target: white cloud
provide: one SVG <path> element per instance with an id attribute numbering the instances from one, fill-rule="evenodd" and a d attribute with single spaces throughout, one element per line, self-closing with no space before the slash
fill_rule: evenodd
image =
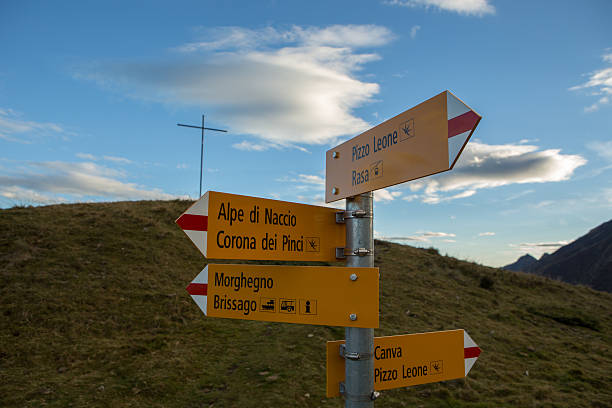
<path id="1" fill-rule="evenodd" d="M 326 203 L 324 195 L 320 194 L 315 194 L 313 195 L 297 195 L 296 199 L 300 203 L 304 203 L 314 205 L 327 207 L 331 208 L 335 208 L 339 210 L 344 210 L 346 207 L 346 203 L 344 199 L 340 200 L 330 203 Z M 278 199 L 282 198 L 279 195 Z"/>
<path id="2" fill-rule="evenodd" d="M 383 45 L 395 37 L 386 27 L 374 25 L 334 25 L 323 28 L 293 26 L 290 30 L 280 31 L 271 26 L 256 30 L 239 27 L 220 27 L 204 30 L 203 36 L 207 38 L 207 41 L 193 42 L 177 47 L 179 51 L 188 53 L 200 50 L 251 50 L 267 45 L 282 43 L 313 46 L 352 47 L 371 47 Z"/>
<path id="3" fill-rule="evenodd" d="M 538 146 L 518 144 L 490 145 L 475 141 L 468 144 L 456 167 L 450 172 L 409 183 L 410 190 L 414 192 L 423 191 L 419 197 L 423 203 L 435 204 L 446 201 L 473 196 L 478 190 L 516 184 L 554 182 L 568 180 L 577 168 L 587 163 L 586 159 L 579 155 L 561 154 L 559 149 L 538 150 Z M 445 194 L 458 191 L 450 196 Z"/>
<path id="4" fill-rule="evenodd" d="M 12 186 L 4 187 L 0 186 L 0 196 L 13 205 L 25 205 L 48 204 L 56 204 L 66 202 L 68 201 L 63 197 L 52 196 L 41 194 L 33 190 L 27 189 L 17 186 Z"/>
<path id="5" fill-rule="evenodd" d="M 589 89 L 592 96 L 600 96 L 597 102 L 596 102 L 591 105 L 584 108 L 584 112 L 594 112 L 600 109 L 601 106 L 609 104 L 610 100 L 610 95 L 612 95 L 612 67 L 601 69 L 588 74 L 589 80 L 582 84 L 570 88 L 570 90 L 577 91 L 575 90 Z M 612 54 L 606 54 L 602 56 L 604 62 L 612 63 Z"/>
<path id="6" fill-rule="evenodd" d="M 412 27 L 410 31 L 410 35 L 411 39 L 415 39 L 418 31 L 419 29 L 420 31 L 421 27 L 420 25 L 416 25 Z"/>
<path id="7" fill-rule="evenodd" d="M 126 158 L 114 156 L 103 156 L 103 159 L 109 161 L 117 163 L 130 164 L 132 163 L 132 161 Z"/>
<path id="8" fill-rule="evenodd" d="M 586 145 L 591 150 L 595 152 L 601 157 L 608 161 L 612 162 L 612 140 L 608 141 L 603 141 L 605 142 L 597 141 L 591 142 Z"/>
<path id="9" fill-rule="evenodd" d="M 484 236 L 493 236 L 496 234 L 493 232 L 482 232 L 477 235 L 481 237 Z"/>
<path id="10" fill-rule="evenodd" d="M 90 162 L 69 162 L 53 161 L 49 162 L 28 162 L 11 172 L 0 175 L 0 196 L 17 201 L 43 203 L 105 199 L 118 200 L 150 200 L 184 198 L 165 193 L 158 189 L 147 189 L 134 183 L 126 182 L 118 180 L 127 176 L 125 172 L 103 166 Z"/>
<path id="11" fill-rule="evenodd" d="M 60 125 L 53 123 L 37 122 L 20 119 L 22 115 L 11 109 L 0 109 L 0 138 L 7 141 L 28 144 L 33 143 L 36 138 L 52 135 L 61 135 L 66 138 L 66 132 Z"/>
<path id="12" fill-rule="evenodd" d="M 456 235 L 452 233 L 423 231 L 421 232 L 417 232 L 416 235 L 406 236 L 400 236 L 378 237 L 382 240 L 395 241 L 406 241 L 425 242 L 425 243 L 429 242 L 433 239 L 442 238 L 447 238 L 442 241 L 449 242 L 455 242 L 447 239 L 456 237 Z"/>
<path id="13" fill-rule="evenodd" d="M 505 199 L 507 201 L 511 201 L 522 197 L 535 192 L 536 191 L 532 189 L 528 189 L 515 194 L 510 196 Z"/>
<path id="14" fill-rule="evenodd" d="M 310 184 L 322 187 L 323 188 L 325 184 L 325 181 L 323 177 L 316 175 L 299 174 L 298 177 L 297 181 L 303 183 Z"/>
<path id="15" fill-rule="evenodd" d="M 121 157 L 104 155 L 105 156 L 100 157 L 93 155 L 89 153 L 84 153 L 80 152 L 75 155 L 77 157 L 85 160 L 98 161 L 102 160 L 107 161 L 113 162 L 115 163 L 130 164 L 133 162 L 132 161 L 126 158 Z"/>
<path id="16" fill-rule="evenodd" d="M 263 151 L 268 150 L 268 146 L 262 145 L 263 144 L 252 143 L 245 140 L 239 143 L 236 143 L 231 146 L 239 150 L 248 151 Z"/>
<path id="17" fill-rule="evenodd" d="M 86 160 L 91 160 L 93 161 L 98 160 L 94 155 L 87 153 L 78 153 L 77 152 L 76 157 Z"/>
<path id="18" fill-rule="evenodd" d="M 424 7 L 428 8 L 433 7 L 445 11 L 456 12 L 460 14 L 482 16 L 488 14 L 495 14 L 495 7 L 489 4 L 489 0 L 390 0 L 384 2 L 384 4 L 408 7 Z"/>
<path id="19" fill-rule="evenodd" d="M 566 245 L 570 242 L 566 241 L 559 241 L 555 242 L 548 242 L 530 243 L 510 244 L 510 247 L 516 248 L 518 253 L 528 253 L 537 258 L 539 258 L 545 253 L 552 253 L 561 247 Z"/>
<path id="20" fill-rule="evenodd" d="M 390 191 L 386 189 L 381 189 L 379 190 L 374 191 L 374 196 L 373 198 L 375 202 L 387 202 L 392 201 L 396 198 L 400 197 L 403 193 L 399 191 Z"/>
<path id="21" fill-rule="evenodd" d="M 103 86 L 110 86 L 140 98 L 171 104 L 185 104 L 203 107 L 233 133 L 252 135 L 265 142 L 262 146 L 293 146 L 301 144 L 318 144 L 335 143 L 340 137 L 357 134 L 370 127 L 368 123 L 352 114 L 353 109 L 371 101 L 379 91 L 379 84 L 360 81 L 355 75 L 366 63 L 380 59 L 377 54 L 356 52 L 355 48 L 381 46 L 392 40 L 394 36 L 387 28 L 373 25 L 337 25 L 328 27 L 293 27 L 285 32 L 269 27 L 255 31 L 231 26 L 207 31 L 207 41 L 188 44 L 178 48 L 184 52 L 182 58 L 168 61 L 104 64 L 86 69 L 76 77 L 97 81 Z M 243 141 L 234 147 L 247 148 Z"/>
<path id="22" fill-rule="evenodd" d="M 324 178 L 318 175 L 299 174 L 292 176 L 284 176 L 275 180 L 278 182 L 287 182 L 296 183 L 300 185 L 307 185 L 317 189 L 317 190 L 324 191 L 325 182 Z"/>

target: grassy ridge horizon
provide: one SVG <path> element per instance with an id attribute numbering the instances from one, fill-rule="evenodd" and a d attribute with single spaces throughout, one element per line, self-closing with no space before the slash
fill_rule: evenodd
<path id="1" fill-rule="evenodd" d="M 342 398 L 325 399 L 325 341 L 344 339 L 344 328 L 206 318 L 184 289 L 208 262 L 173 221 L 192 203 L 188 201 L 138 201 L 128 202 L 17 207 L 0 211 L 0 405 L 10 407 L 68 406 L 121 407 L 255 407 L 263 406 L 342 407 Z M 464 328 L 483 351 L 466 379 L 384 391 L 375 407 L 612 407 L 612 294 L 521 273 L 492 268 L 440 255 L 434 248 L 422 249 L 376 240 L 374 265 L 380 268 L 380 327 L 374 335 L 383 336 Z"/>

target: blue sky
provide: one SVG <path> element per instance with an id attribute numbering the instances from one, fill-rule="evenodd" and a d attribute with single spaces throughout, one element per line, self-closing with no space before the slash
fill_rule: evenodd
<path id="1" fill-rule="evenodd" d="M 448 88 L 484 117 L 453 171 L 384 189 L 375 193 L 375 236 L 422 247 L 437 247 L 441 253 L 494 266 L 508 264 L 527 251 L 537 257 L 573 240 L 612 217 L 612 1 L 391 0 L 319 2 L 278 1 L 72 2 L 3 1 L 0 5 L 0 206 L 149 199 L 197 198 L 199 188 L 200 132 L 175 126 L 177 122 L 198 125 L 204 112 L 207 126 L 228 129 L 228 133 L 206 133 L 203 189 L 322 205 L 324 193 L 325 151 Z"/>

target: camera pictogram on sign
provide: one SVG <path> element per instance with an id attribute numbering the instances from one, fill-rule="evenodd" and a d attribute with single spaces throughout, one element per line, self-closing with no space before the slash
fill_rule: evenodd
<path id="1" fill-rule="evenodd" d="M 376 162 L 375 162 L 370 165 L 370 177 L 374 179 L 375 178 L 382 177 L 383 173 L 383 161 L 381 160 Z"/>

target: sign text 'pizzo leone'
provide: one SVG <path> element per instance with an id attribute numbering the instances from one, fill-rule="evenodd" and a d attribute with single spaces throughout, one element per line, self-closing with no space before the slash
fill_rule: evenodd
<path id="1" fill-rule="evenodd" d="M 482 117 L 447 90 L 424 102 L 327 151 L 326 156 L 326 202 L 330 202 L 401 183 L 452 169 Z"/>
<path id="2" fill-rule="evenodd" d="M 336 261 L 336 247 L 345 247 L 345 225 L 336 223 L 335 214 L 337 210 L 325 207 L 209 191 L 183 214 L 176 221 L 207 259 L 218 259 L 282 260 L 291 261 Z"/>
<path id="3" fill-rule="evenodd" d="M 466 377 L 482 351 L 465 330 L 453 330 L 392 336 L 374 337 L 374 390 L 381 390 L 411 386 L 462 378 Z M 339 396 L 340 385 L 345 379 L 345 359 L 341 357 L 340 351 L 345 341 L 329 341 L 327 345 L 327 397 Z"/>

